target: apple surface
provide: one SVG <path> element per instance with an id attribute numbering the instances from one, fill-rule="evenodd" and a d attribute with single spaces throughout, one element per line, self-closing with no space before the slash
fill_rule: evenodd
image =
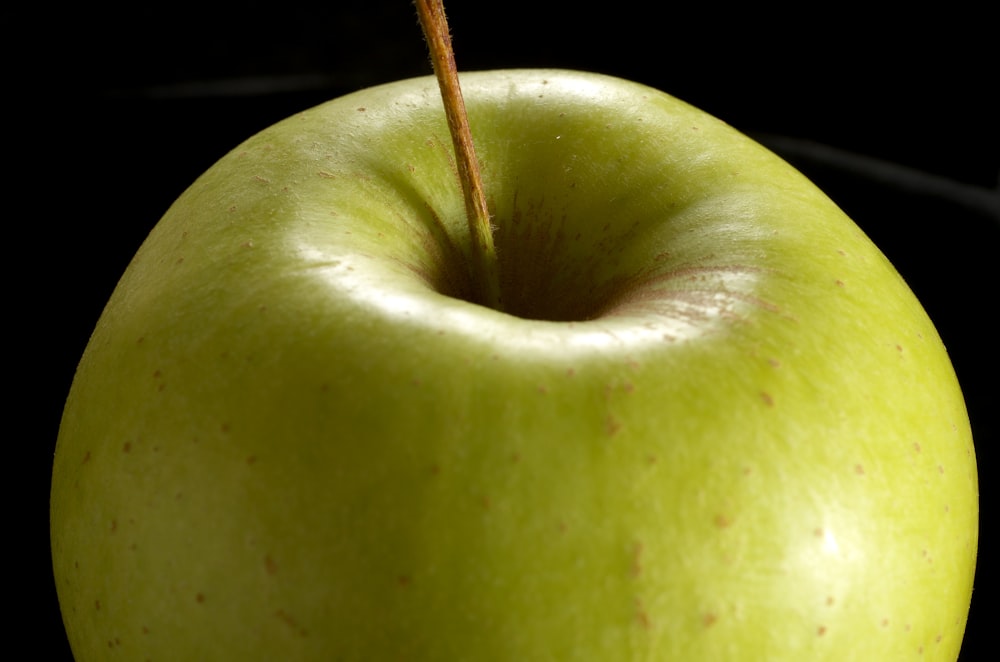
<path id="1" fill-rule="evenodd" d="M 438 86 L 432 76 L 362 90 L 291 117 L 248 139 L 207 171 L 174 203 L 134 257 L 97 324 L 68 397 L 56 449 L 51 496 L 52 554 L 61 610 L 77 660 L 630 661 L 956 660 L 963 636 L 977 552 L 978 488 L 974 449 L 963 398 L 945 348 L 921 305 L 883 255 L 841 210 L 796 170 L 722 121 L 644 85 L 595 74 L 549 69 L 464 73 L 462 83 L 494 223 L 503 311 L 477 304 L 464 203 Z"/>

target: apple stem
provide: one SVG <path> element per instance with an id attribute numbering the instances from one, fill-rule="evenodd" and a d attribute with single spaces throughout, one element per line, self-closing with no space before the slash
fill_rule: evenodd
<path id="1" fill-rule="evenodd" d="M 475 151 L 465 105 L 460 86 L 449 29 L 442 0 L 416 0 L 418 15 L 428 46 L 434 70 L 440 89 L 456 156 L 458 171 L 462 186 L 469 230 L 471 235 L 474 266 L 473 282 L 477 288 L 480 302 L 496 310 L 503 310 L 499 284 L 498 264 L 492 226 L 478 161 Z"/>

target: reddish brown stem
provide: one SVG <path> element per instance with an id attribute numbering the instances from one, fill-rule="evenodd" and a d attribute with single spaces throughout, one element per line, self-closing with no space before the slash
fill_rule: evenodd
<path id="1" fill-rule="evenodd" d="M 442 0 L 416 0 L 418 15 L 428 46 L 434 70 L 439 86 L 454 147 L 461 182 L 472 246 L 474 265 L 473 279 L 478 289 L 481 303 L 497 310 L 502 310 L 496 252 L 490 215 L 486 201 L 481 172 L 476 155 L 463 96 L 461 91 L 448 24 Z"/>

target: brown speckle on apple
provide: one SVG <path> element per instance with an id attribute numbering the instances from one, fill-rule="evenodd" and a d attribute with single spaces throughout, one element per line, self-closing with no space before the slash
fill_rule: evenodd
<path id="1" fill-rule="evenodd" d="M 299 635 L 304 637 L 308 635 L 308 632 L 296 622 L 294 618 L 283 609 L 279 609 L 275 612 L 275 616 Z"/>
<path id="2" fill-rule="evenodd" d="M 649 615 L 640 599 L 636 599 L 635 604 L 636 610 L 635 614 L 637 623 L 644 629 L 649 629 L 651 626 Z"/>
<path id="3" fill-rule="evenodd" d="M 631 564 L 630 569 L 630 573 L 632 577 L 639 577 L 643 571 L 643 563 L 642 561 L 644 546 L 642 542 L 636 542 L 633 547 Z"/>

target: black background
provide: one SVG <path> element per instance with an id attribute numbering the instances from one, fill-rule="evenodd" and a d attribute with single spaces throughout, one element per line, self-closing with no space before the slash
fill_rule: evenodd
<path id="1" fill-rule="evenodd" d="M 316 5 L 293 3 L 153 3 L 114 10 L 90 7 L 8 17 L 8 38 L 23 44 L 7 57 L 12 94 L 7 103 L 8 200 L 6 232 L 12 287 L 7 320 L 13 334 L 14 436 L 8 445 L 27 457 L 14 460 L 14 511 L 27 519 L 7 544 L 25 553 L 13 603 L 27 631 L 44 633 L 29 659 L 69 660 L 49 566 L 46 516 L 49 474 L 61 408 L 78 359 L 104 303 L 136 248 L 173 199 L 201 172 L 246 137 L 293 112 L 362 87 L 431 72 L 414 10 L 407 0 L 370 0 Z M 601 71 L 652 85 L 699 106 L 766 143 L 806 173 L 853 217 L 892 260 L 925 305 L 949 349 L 969 404 L 980 468 L 983 520 L 977 583 L 962 660 L 976 660 L 991 635 L 988 614 L 996 581 L 989 505 L 995 464 L 998 343 L 995 321 L 1000 216 L 996 201 L 1000 156 L 996 22 L 958 2 L 933 11 L 883 14 L 874 6 L 730 10 L 713 3 L 698 7 L 660 8 L 659 3 L 592 3 L 549 0 L 494 2 L 450 0 L 448 6 L 460 69 L 545 66 Z"/>

